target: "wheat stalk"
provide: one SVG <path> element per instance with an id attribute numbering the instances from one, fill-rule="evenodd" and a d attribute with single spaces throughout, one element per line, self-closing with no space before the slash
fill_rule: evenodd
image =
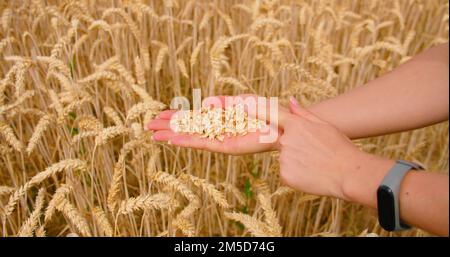
<path id="1" fill-rule="evenodd" d="M 110 237 L 114 236 L 113 235 L 113 229 L 110 223 L 109 222 L 105 212 L 99 207 L 97 207 L 99 206 L 95 207 L 93 211 L 93 215 L 101 232 L 102 233 L 107 236 Z"/>
<path id="2" fill-rule="evenodd" d="M 45 228 L 44 226 L 40 226 L 37 230 L 36 228 L 35 235 L 37 237 L 46 237 L 47 233 L 46 234 Z"/>
<path id="3" fill-rule="evenodd" d="M 137 79 L 137 84 L 141 86 L 145 84 L 146 82 L 145 75 L 145 71 L 140 58 L 138 57 L 140 56 L 136 56 L 134 60 L 135 74 L 135 75 Z M 144 61 L 145 60 L 149 59 L 151 57 L 147 56 L 149 57 L 145 57 Z"/>
<path id="4" fill-rule="evenodd" d="M 154 68 L 154 72 L 157 73 L 161 70 L 163 62 L 165 57 L 168 53 L 169 50 L 168 47 L 162 47 L 159 51 L 157 55 L 155 64 Z"/>
<path id="5" fill-rule="evenodd" d="M 28 190 L 32 187 L 41 183 L 48 178 L 56 174 L 65 170 L 79 170 L 83 171 L 87 170 L 86 162 L 76 159 L 67 159 L 54 164 L 53 164 L 43 171 L 35 175 L 30 180 L 20 187 L 10 196 L 8 204 L 5 208 L 5 212 L 4 214 L 7 218 L 14 210 L 17 203 L 21 197 L 25 195 Z"/>
<path id="6" fill-rule="evenodd" d="M 62 184 L 55 192 L 53 196 L 49 202 L 44 214 L 44 222 L 46 223 L 50 222 L 51 219 L 55 213 L 55 212 L 57 208 L 56 208 L 67 195 L 73 190 L 72 187 L 66 184 Z"/>
<path id="7" fill-rule="evenodd" d="M 35 92 L 34 90 L 26 90 L 17 98 L 15 102 L 7 105 L 0 106 L 0 115 L 16 108 L 22 105 L 25 101 L 34 96 Z"/>
<path id="8" fill-rule="evenodd" d="M 213 199 L 215 203 L 217 203 L 220 207 L 225 208 L 229 208 L 230 206 L 228 203 L 224 194 L 218 190 L 217 190 L 215 186 L 209 183 L 204 179 L 199 178 L 192 175 L 186 174 L 183 176 L 185 177 L 191 181 L 195 185 L 203 190 L 207 195 Z"/>
<path id="9" fill-rule="evenodd" d="M 118 212 L 121 214 L 128 214 L 138 210 L 161 210 L 165 209 L 174 208 L 176 205 L 169 195 L 161 193 L 153 195 L 142 195 L 135 198 L 130 198 L 120 203 L 120 206 Z"/>
<path id="10" fill-rule="evenodd" d="M 189 78 L 188 72 L 184 61 L 182 59 L 178 59 L 177 61 L 177 65 L 181 74 L 186 78 Z"/>
<path id="11" fill-rule="evenodd" d="M 277 188 L 275 192 L 273 192 L 271 196 L 272 198 L 281 196 L 285 196 L 286 194 L 290 194 L 295 192 L 295 190 L 289 187 L 285 186 L 281 186 Z"/>
<path id="12" fill-rule="evenodd" d="M 267 225 L 263 222 L 253 217 L 246 214 L 233 212 L 225 212 L 225 217 L 242 223 L 248 230 L 252 235 L 259 237 L 265 237 L 272 236 L 268 230 L 267 232 Z"/>
<path id="13" fill-rule="evenodd" d="M 128 110 L 126 120 L 128 121 L 136 118 L 143 113 L 148 112 L 156 113 L 158 112 L 165 107 L 165 105 L 157 101 L 150 101 L 148 102 L 142 102 L 138 103 L 133 106 Z"/>
<path id="14" fill-rule="evenodd" d="M 190 57 L 190 62 L 191 70 L 194 67 L 198 60 L 199 55 L 202 48 L 204 46 L 204 42 L 203 41 L 198 44 L 197 45 L 192 52 L 191 56 Z"/>
<path id="15" fill-rule="evenodd" d="M 127 127 L 121 126 L 113 126 L 106 128 L 101 131 L 98 132 L 96 137 L 95 139 L 95 143 L 97 146 L 101 146 L 107 144 L 109 140 L 122 135 L 127 134 L 131 131 Z"/>
<path id="16" fill-rule="evenodd" d="M 64 198 L 60 200 L 60 202 L 56 205 L 56 209 L 62 213 L 78 230 L 81 234 L 81 235 L 86 236 L 88 237 L 92 235 L 90 231 L 89 226 L 86 220 L 83 216 L 77 209 L 77 208 L 70 203 L 67 199 Z"/>
<path id="17" fill-rule="evenodd" d="M 119 115 L 113 108 L 109 107 L 104 107 L 104 109 L 103 109 L 106 115 L 113 121 L 116 126 L 122 126 L 124 125 L 122 121 L 122 120 Z"/>
<path id="18" fill-rule="evenodd" d="M 160 172 L 158 172 L 152 176 L 152 181 L 153 180 L 162 184 L 170 187 L 174 190 L 178 192 L 185 197 L 190 201 L 198 201 L 198 197 L 181 181 L 173 175 L 166 172 L 158 171 Z"/>
<path id="19" fill-rule="evenodd" d="M 16 151 L 21 152 L 24 148 L 24 146 L 21 141 L 18 140 L 11 127 L 1 120 L 0 121 L 0 133 L 4 138 L 9 145 L 13 147 Z"/>
<path id="20" fill-rule="evenodd" d="M 265 217 L 265 221 L 267 224 L 267 229 L 270 230 L 270 233 L 276 236 L 282 236 L 282 229 L 280 225 L 279 224 L 278 219 L 274 210 L 271 205 L 271 200 L 270 196 L 264 193 L 260 193 L 259 195 L 258 193 L 258 201 L 260 202 L 262 209 L 263 207 Z"/>
<path id="21" fill-rule="evenodd" d="M 114 171 L 112 181 L 109 190 L 107 199 L 108 207 L 111 211 L 113 211 L 118 201 L 119 197 L 120 188 L 125 165 L 126 156 L 134 149 L 138 147 L 143 145 L 144 141 L 141 137 L 140 139 L 136 139 L 128 142 L 124 145 L 120 152 L 118 160 L 114 166 Z"/>
<path id="22" fill-rule="evenodd" d="M 193 224 L 190 221 L 183 217 L 178 217 L 173 221 L 173 225 L 177 228 L 182 231 L 185 235 L 190 237 L 195 236 L 195 228 Z"/>
<path id="23" fill-rule="evenodd" d="M 30 215 L 29 217 L 24 223 L 20 229 L 18 233 L 18 236 L 25 237 L 31 237 L 38 224 L 40 216 L 41 216 L 44 203 L 44 198 L 46 193 L 45 188 L 41 188 L 38 193 L 36 200 L 35 207 L 33 211 Z"/>
<path id="24" fill-rule="evenodd" d="M 225 182 L 220 184 L 226 191 L 230 191 L 236 199 L 240 205 L 245 205 L 246 201 L 245 197 L 243 194 L 237 187 L 230 183 L 225 183 Z"/>
<path id="25" fill-rule="evenodd" d="M 15 189 L 13 187 L 5 186 L 0 186 L 0 196 L 12 193 Z"/>
<path id="26" fill-rule="evenodd" d="M 29 156 L 38 143 L 38 141 L 42 138 L 44 133 L 48 128 L 51 122 L 51 117 L 48 115 L 44 115 L 39 121 L 37 125 L 27 146 L 26 151 Z"/>

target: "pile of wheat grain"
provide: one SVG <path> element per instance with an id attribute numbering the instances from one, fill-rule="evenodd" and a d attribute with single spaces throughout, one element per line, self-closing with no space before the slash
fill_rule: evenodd
<path id="1" fill-rule="evenodd" d="M 345 0 L 335 1 L 257 0 L 249 1 L 227 0 L 213 1 L 201 0 L 107 1 L 8 0 L 0 2 L 0 178 L 0 236 L 64 236 L 68 235 L 93 236 L 223 236 L 255 235 L 260 236 L 350 236 L 374 233 L 381 235 L 425 235 L 418 229 L 396 234 L 385 233 L 377 224 L 377 218 L 373 210 L 327 197 L 318 197 L 291 190 L 280 183 L 276 152 L 238 157 L 186 149 L 155 143 L 143 128 L 175 96 L 190 96 L 193 88 L 201 88 L 203 95 L 254 93 L 265 96 L 278 96 L 285 100 L 293 94 L 305 105 L 331 97 L 378 77 L 431 46 L 448 41 L 448 0 L 376 1 Z M 388 157 L 400 157 L 417 161 L 434 170 L 448 170 L 448 123 L 415 131 L 355 142 L 364 150 Z"/>

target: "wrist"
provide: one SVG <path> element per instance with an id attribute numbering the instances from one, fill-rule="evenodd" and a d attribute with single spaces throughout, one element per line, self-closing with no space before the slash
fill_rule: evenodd
<path id="1" fill-rule="evenodd" d="M 384 177 L 390 169 L 394 166 L 395 162 L 394 160 L 387 159 L 374 155 L 363 152 L 361 152 L 357 159 L 349 166 L 343 181 L 342 186 L 343 198 L 346 200 L 371 207 L 376 209 L 377 203 L 377 190 Z"/>

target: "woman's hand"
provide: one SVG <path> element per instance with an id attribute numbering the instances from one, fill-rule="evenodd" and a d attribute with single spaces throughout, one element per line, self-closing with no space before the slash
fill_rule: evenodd
<path id="1" fill-rule="evenodd" d="M 172 110 L 161 112 L 157 118 L 148 124 L 149 129 L 154 130 L 153 139 L 157 141 L 167 141 L 173 145 L 193 148 L 236 155 L 254 153 L 275 150 L 280 150 L 281 177 L 286 184 L 294 188 L 311 194 L 332 196 L 346 199 L 344 184 L 351 180 L 351 174 L 359 169 L 368 159 L 368 155 L 356 148 L 348 138 L 334 127 L 299 106 L 295 98 L 291 98 L 289 109 L 279 106 L 278 113 L 278 119 L 273 121 L 265 120 L 271 125 L 270 129 L 278 131 L 278 140 L 272 143 L 260 143 L 259 139 L 261 132 L 248 133 L 244 136 L 226 137 L 223 142 L 202 138 L 197 135 L 175 133 L 170 129 L 169 120 L 176 111 Z M 238 97 L 257 97 L 252 95 Z M 224 97 L 219 97 L 223 101 Z"/>
<path id="2" fill-rule="evenodd" d="M 359 177 L 361 170 L 373 165 L 377 165 L 381 161 L 386 162 L 386 160 L 372 156 L 360 150 L 342 133 L 332 125 L 324 121 L 305 109 L 300 107 L 297 101 L 292 97 L 290 101 L 289 109 L 291 114 L 287 115 L 280 120 L 280 124 L 283 128 L 284 132 L 279 141 L 280 157 L 280 173 L 281 177 L 287 185 L 297 189 L 311 194 L 329 196 L 349 200 L 348 192 L 352 192 L 352 188 L 360 184 L 359 181 L 355 181 L 354 177 Z M 372 180 L 376 183 L 379 183 L 380 178 L 374 175 Z"/>
<path id="3" fill-rule="evenodd" d="M 182 134 L 173 132 L 170 127 L 170 120 L 177 110 L 168 110 L 160 113 L 157 118 L 151 121 L 147 126 L 147 128 L 154 131 L 153 140 L 158 141 L 167 141 L 171 144 L 176 146 L 193 148 L 198 149 L 235 155 L 239 155 L 256 153 L 277 150 L 278 137 L 273 143 L 261 143 L 259 139 L 263 135 L 268 134 L 278 129 L 273 126 L 269 126 L 270 131 L 262 132 L 250 132 L 243 136 L 224 137 L 223 142 L 216 140 L 210 140 L 206 138 L 202 138 L 198 135 L 192 134 Z M 215 98 L 220 100 L 223 106 L 225 106 L 225 96 L 217 96 Z M 240 95 L 235 97 L 240 97 L 244 99 L 248 97 L 255 98 L 258 96 L 252 95 Z M 282 106 L 280 111 L 287 112 Z M 281 131 L 277 131 L 278 135 L 280 135 Z"/>

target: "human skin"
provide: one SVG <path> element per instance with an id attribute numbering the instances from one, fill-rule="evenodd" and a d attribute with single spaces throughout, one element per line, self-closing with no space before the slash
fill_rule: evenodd
<path id="1" fill-rule="evenodd" d="M 393 71 L 363 86 L 331 99 L 315 104 L 307 109 L 300 107 L 295 98 L 291 98 L 288 109 L 280 106 L 278 120 L 267 120 L 271 127 L 279 132 L 278 140 L 270 144 L 262 144 L 258 142 L 259 133 L 250 133 L 244 136 L 225 138 L 224 142 L 207 140 L 196 135 L 177 134 L 170 130 L 169 121 L 175 110 L 163 111 L 157 118 L 148 124 L 148 128 L 154 131 L 153 138 L 158 141 L 168 141 L 174 145 L 237 155 L 276 150 L 280 151 L 280 176 L 286 184 L 296 189 L 312 194 L 330 196 L 376 208 L 376 191 L 383 178 L 396 161 L 383 158 L 363 152 L 353 145 L 350 139 L 381 135 L 423 127 L 447 120 L 449 103 L 448 43 L 431 49 L 419 55 Z M 403 180 L 400 191 L 400 213 L 403 221 L 438 235 L 448 236 L 449 204 L 449 184 L 448 175 L 431 172 L 417 171 L 409 171 Z M 244 95 L 240 97 L 257 97 L 252 95 Z"/>

